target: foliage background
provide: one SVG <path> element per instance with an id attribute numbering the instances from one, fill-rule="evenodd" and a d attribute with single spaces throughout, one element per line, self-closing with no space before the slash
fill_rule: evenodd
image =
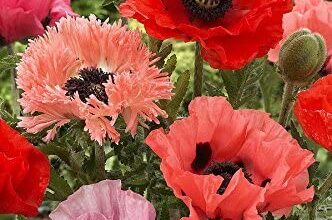
<path id="1" fill-rule="evenodd" d="M 260 109 L 270 113 L 273 118 L 277 118 L 280 107 L 282 93 L 283 83 L 277 72 L 276 67 L 267 61 L 265 57 L 256 61 L 241 71 L 221 71 L 215 70 L 206 65 L 204 67 L 204 87 L 205 95 L 213 96 L 218 95 L 227 96 L 229 100 L 235 108 L 249 108 Z M 123 180 L 126 187 L 143 194 L 151 200 L 157 201 L 154 204 L 159 212 L 159 219 L 167 219 L 168 213 L 162 213 L 165 208 L 177 207 L 181 203 L 174 197 L 169 189 L 165 188 L 165 184 L 162 179 L 161 173 L 157 172 L 159 163 L 150 163 L 150 161 L 159 161 L 141 141 L 136 139 L 144 139 L 145 130 L 140 129 L 135 141 L 129 137 L 124 139 L 119 146 L 109 144 L 107 148 L 108 156 L 110 158 L 107 162 L 108 168 L 112 174 L 111 178 L 117 177 Z M 171 79 L 175 81 L 188 70 L 191 74 L 191 78 L 188 91 L 179 114 L 186 115 L 186 107 L 192 98 L 192 77 L 194 66 L 194 53 L 195 45 L 192 43 L 186 43 L 169 40 L 162 45 L 173 45 L 171 54 L 167 56 L 166 60 L 175 54 L 177 58 L 177 64 Z M 0 53 L 0 116 L 9 120 L 13 123 L 17 120 L 11 116 L 11 98 L 10 71 L 7 67 L 3 59 L 7 54 L 6 48 L 1 48 Z M 83 16 L 87 16 L 92 13 L 97 15 L 100 19 L 104 20 L 108 18 L 112 22 L 120 18 L 113 4 L 103 4 L 104 0 L 87 1 L 83 0 L 73 0 L 72 5 L 75 11 Z M 316 152 L 316 158 L 319 163 L 317 170 L 317 178 L 323 180 L 332 169 L 332 156 L 328 152 L 311 141 L 305 138 L 306 144 L 308 148 Z M 64 134 L 66 141 L 71 140 L 68 144 L 80 148 L 85 145 L 85 141 L 89 142 L 88 138 L 85 133 L 74 130 L 75 126 L 81 126 L 79 121 L 66 128 L 74 131 L 69 136 L 65 130 L 61 130 Z M 329 197 L 319 209 L 319 214 L 322 219 L 332 219 L 332 202 Z M 61 176 L 71 175 L 60 169 L 62 165 L 56 157 L 52 158 L 52 165 L 60 171 Z M 146 182 L 150 180 L 155 181 L 160 181 L 161 188 L 157 188 L 150 191 L 147 190 L 150 185 Z M 26 42 L 15 43 L 15 49 L 18 53 L 24 51 Z M 139 28 L 144 32 L 143 27 L 135 21 L 131 20 L 128 25 L 132 29 Z M 294 136 L 298 127 L 294 119 L 294 126 L 289 128 Z M 50 207 L 55 205 L 51 203 L 45 203 L 43 207 L 47 213 Z M 37 136 L 27 137 L 37 144 L 40 137 Z M 74 188 L 77 183 L 72 179 L 68 178 L 68 183 Z M 0 220 L 14 219 L 14 216 L 0 216 Z M 44 152 L 55 146 L 59 143 L 54 142 L 53 146 L 44 146 Z M 74 155 L 69 155 L 80 162 L 82 155 Z M 135 156 L 138 151 L 147 158 L 143 159 Z M 89 157 L 89 151 L 91 154 L 91 148 L 85 147 L 84 151 Z M 166 201 L 161 201 L 157 194 L 161 194 L 165 195 L 162 199 Z M 144 40 L 148 43 L 148 38 L 145 34 Z M 138 167 L 130 166 L 130 164 L 138 164 Z M 82 174 L 79 173 L 73 173 L 73 176 Z M 73 152 L 81 152 L 74 148 Z M 115 154 L 121 156 L 113 157 Z M 125 146 L 128 150 L 123 150 Z M 62 140 L 58 140 L 60 144 Z M 297 209 L 301 210 L 301 206 Z"/>

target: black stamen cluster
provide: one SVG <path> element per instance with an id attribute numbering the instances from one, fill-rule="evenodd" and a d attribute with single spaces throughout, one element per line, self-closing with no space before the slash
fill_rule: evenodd
<path id="1" fill-rule="evenodd" d="M 195 19 L 196 18 L 201 20 L 205 22 L 211 22 L 216 20 L 221 17 L 223 17 L 228 10 L 232 7 L 232 0 L 182 0 L 184 5 L 188 11 L 191 16 Z"/>
<path id="2" fill-rule="evenodd" d="M 111 78 L 113 84 L 114 82 L 113 73 L 104 73 L 101 69 L 93 68 L 85 68 L 80 71 L 78 77 L 73 77 L 68 80 L 65 84 L 64 88 L 67 92 L 66 95 L 69 96 L 74 97 L 76 91 L 79 95 L 80 99 L 85 103 L 90 96 L 91 95 L 95 95 L 98 100 L 108 104 L 108 97 L 105 90 L 105 86 L 103 84 L 107 82 Z"/>
<path id="3" fill-rule="evenodd" d="M 218 190 L 218 194 L 222 195 L 225 191 L 231 180 L 233 176 L 238 170 L 242 169 L 243 172 L 246 179 L 251 183 L 253 183 L 251 176 L 242 165 L 242 163 L 224 162 L 212 162 L 210 166 L 209 166 L 204 170 L 203 175 L 207 175 L 212 174 L 218 176 L 222 176 L 224 180 L 223 181 L 219 189 Z"/>

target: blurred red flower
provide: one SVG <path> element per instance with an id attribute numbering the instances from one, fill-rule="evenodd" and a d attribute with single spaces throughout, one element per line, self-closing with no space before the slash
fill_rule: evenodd
<path id="1" fill-rule="evenodd" d="M 320 79 L 316 82 L 307 90 L 303 91 L 299 93 L 296 101 L 294 109 L 294 113 L 298 121 L 303 129 L 305 134 L 324 147 L 330 151 L 332 151 L 332 132 L 331 128 L 332 120 L 332 75 L 329 75 Z"/>
<path id="2" fill-rule="evenodd" d="M 247 63 L 258 57 L 263 56 L 281 40 L 283 32 L 282 27 L 282 20 L 283 14 L 292 10 L 292 0 L 261 0 L 257 1 L 251 0 L 207 0 L 203 1 L 199 0 L 128 0 L 120 6 L 120 11 L 123 16 L 137 19 L 139 22 L 143 23 L 148 34 L 158 39 L 174 38 L 186 41 L 197 41 L 201 43 L 203 47 L 202 55 L 213 67 L 227 69 L 237 69 L 242 67 Z"/>
<path id="3" fill-rule="evenodd" d="M 284 128 L 270 118 L 266 113 L 254 110 L 234 110 L 224 97 L 203 97 L 194 99 L 189 107 L 190 116 L 178 121 L 171 125 L 169 133 L 165 134 L 162 129 L 152 131 L 145 141 L 162 160 L 161 169 L 168 186 L 172 188 L 175 195 L 183 201 L 190 209 L 190 219 L 234 219 L 255 220 L 262 219 L 260 214 L 269 211 L 276 215 L 288 215 L 294 205 L 311 201 L 314 195 L 314 187 L 308 188 L 309 180 L 307 168 L 314 162 L 313 154 L 309 151 L 302 149 L 298 144 L 287 132 Z"/>
<path id="4" fill-rule="evenodd" d="M 29 37 L 40 35 L 44 33 L 46 26 L 50 25 L 54 25 L 57 20 L 66 15 L 75 15 L 75 14 L 70 7 L 70 0 L 24 0 L 20 1 L 16 0 L 0 0 L 0 45 L 3 44 L 9 43 Z"/>
<path id="5" fill-rule="evenodd" d="M 0 119 L 0 199 L 0 214 L 21 214 L 27 216 L 36 216 L 38 213 L 38 208 L 42 202 L 43 196 L 50 179 L 50 165 L 47 157 L 38 150 L 22 136 Z"/>

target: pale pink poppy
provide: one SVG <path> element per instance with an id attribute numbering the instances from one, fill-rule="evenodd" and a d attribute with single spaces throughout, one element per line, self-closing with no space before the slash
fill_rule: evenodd
<path id="1" fill-rule="evenodd" d="M 0 39 L 6 43 L 10 43 L 17 40 L 21 40 L 25 38 L 39 35 L 43 34 L 47 25 L 53 26 L 60 18 L 67 15 L 76 16 L 76 15 L 72 10 L 70 6 L 70 0 L 20 0 L 22 1 L 14 0 L 0 0 Z"/>
<path id="2" fill-rule="evenodd" d="M 309 178 L 307 169 L 314 161 L 313 155 L 310 151 L 302 149 L 299 145 L 281 125 L 269 118 L 268 114 L 255 110 L 234 110 L 224 97 L 201 97 L 193 100 L 189 107 L 189 116 L 173 123 L 170 127 L 170 131 L 166 132 L 161 129 L 152 131 L 146 139 L 146 142 L 161 159 L 161 170 L 167 183 L 173 190 L 175 196 L 182 200 L 190 209 L 190 216 L 183 219 L 201 220 L 210 219 L 257 220 L 262 219 L 261 214 L 271 212 L 275 215 L 288 215 L 294 205 L 300 204 L 312 201 L 314 194 L 314 188 L 309 186 Z"/>
<path id="3" fill-rule="evenodd" d="M 26 128 L 29 133 L 36 133 L 48 128 L 48 135 L 43 139 L 47 142 L 54 138 L 56 134 L 56 129 L 76 118 L 85 120 L 85 130 L 89 132 L 92 139 L 98 141 L 101 145 L 107 136 L 117 143 L 119 135 L 114 126 L 116 120 L 121 113 L 127 125 L 127 131 L 134 135 L 139 122 L 145 127 L 144 121 L 153 121 L 159 124 L 158 116 L 167 117 L 166 112 L 159 108 L 155 102 L 160 99 L 171 99 L 172 84 L 167 73 L 163 73 L 152 64 L 156 61 L 152 59 L 153 55 L 141 41 L 141 33 L 137 31 L 128 31 L 126 26 L 121 26 L 120 22 L 111 25 L 106 22 L 102 22 L 92 15 L 88 19 L 67 17 L 60 20 L 56 27 L 50 28 L 44 36 L 31 42 L 17 68 L 18 72 L 17 84 L 23 91 L 20 103 L 26 116 L 22 117 L 19 126 Z"/>
<path id="4" fill-rule="evenodd" d="M 95 184 L 83 186 L 65 201 L 61 202 L 55 210 L 50 215 L 51 220 L 128 220 L 155 220 L 156 214 L 155 210 L 152 204 L 140 195 L 129 190 L 125 191 L 121 190 L 121 180 L 106 180 Z"/>
<path id="5" fill-rule="evenodd" d="M 269 55 L 269 59 L 273 62 L 277 62 L 281 46 L 287 37 L 294 32 L 302 28 L 307 28 L 314 32 L 321 34 L 324 38 L 326 42 L 329 56 L 332 56 L 332 2 L 321 0 L 295 0 L 295 5 L 292 12 L 285 14 L 283 18 L 284 40 L 281 41 L 275 49 L 270 50 Z M 332 69 L 332 59 L 328 59 L 325 65 L 325 69 Z"/>

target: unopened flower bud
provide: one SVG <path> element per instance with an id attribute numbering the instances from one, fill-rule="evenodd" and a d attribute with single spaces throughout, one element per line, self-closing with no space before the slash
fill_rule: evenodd
<path id="1" fill-rule="evenodd" d="M 324 64 L 327 57 L 327 53 L 326 44 L 322 36 L 317 33 L 313 33 L 307 29 L 303 29 L 293 34 L 286 40 L 281 49 L 279 56 L 279 66 L 283 79 L 287 82 L 296 85 L 301 85 L 305 84 L 317 74 Z"/>

